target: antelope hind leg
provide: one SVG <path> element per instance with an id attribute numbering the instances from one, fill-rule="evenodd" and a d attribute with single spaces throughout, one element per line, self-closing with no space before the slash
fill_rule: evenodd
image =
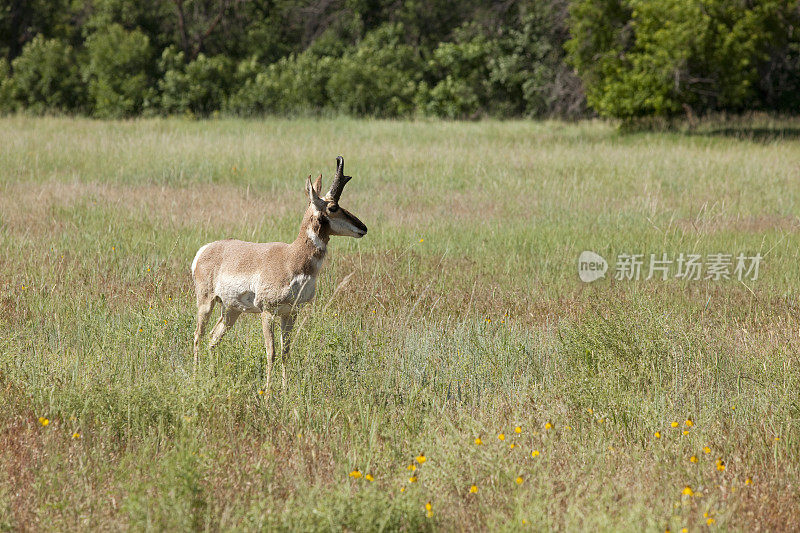
<path id="1" fill-rule="evenodd" d="M 195 371 L 198 364 L 198 357 L 200 341 L 201 338 L 204 334 L 208 320 L 213 310 L 215 301 L 213 298 L 206 301 L 198 302 L 197 319 L 197 326 L 194 335 L 193 351 L 194 359 L 193 367 Z"/>
<path id="2" fill-rule="evenodd" d="M 261 315 L 262 328 L 267 356 L 266 369 L 266 381 L 265 390 L 268 395 L 269 393 L 272 367 L 275 359 L 274 338 L 273 327 L 274 315 L 264 310 Z"/>
<path id="3" fill-rule="evenodd" d="M 223 313 L 211 333 L 210 348 L 214 348 L 220 341 L 227 331 L 231 329 L 242 312 L 229 307 L 223 309 Z"/>

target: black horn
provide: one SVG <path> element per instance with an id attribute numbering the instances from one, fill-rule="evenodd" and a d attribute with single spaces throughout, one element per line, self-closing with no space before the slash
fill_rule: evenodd
<path id="1" fill-rule="evenodd" d="M 337 156 L 336 160 L 337 164 L 336 172 L 334 176 L 333 181 L 327 196 L 338 202 L 345 185 L 351 178 L 351 176 L 344 176 L 344 160 L 342 156 Z"/>

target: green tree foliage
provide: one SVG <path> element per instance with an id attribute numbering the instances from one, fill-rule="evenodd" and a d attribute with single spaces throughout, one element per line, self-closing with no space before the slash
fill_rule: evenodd
<path id="1" fill-rule="evenodd" d="M 581 74 L 589 104 L 603 115 L 628 118 L 652 115 L 670 116 L 687 110 L 702 111 L 726 109 L 736 111 L 752 106 L 758 99 L 759 68 L 768 61 L 770 44 L 787 33 L 779 21 L 788 19 L 792 9 L 797 10 L 796 3 L 786 0 L 768 0 L 750 3 L 739 0 L 665 0 L 658 2 L 646 0 L 577 0 L 573 5 L 571 15 L 572 40 L 567 44 L 571 61 Z"/>
<path id="2" fill-rule="evenodd" d="M 10 62 L 22 52 L 22 48 L 40 34 L 47 38 L 56 38 L 74 46 L 80 43 L 81 26 L 75 21 L 86 7 L 79 2 L 71 0 L 0 0 L 0 57 L 4 57 Z"/>
<path id="3" fill-rule="evenodd" d="M 331 105 L 335 110 L 350 114 L 384 116 L 391 117 L 407 115 L 413 110 L 413 102 L 419 76 L 420 64 L 418 55 L 412 47 L 401 42 L 402 24 L 392 24 L 383 26 L 371 32 L 359 44 L 333 63 L 327 90 Z"/>
<path id="4" fill-rule="evenodd" d="M 200 53 L 197 58 L 187 63 L 184 52 L 171 47 L 163 52 L 160 64 L 163 75 L 158 84 L 161 95 L 161 108 L 165 113 L 207 116 L 216 111 L 220 110 L 228 92 L 233 73 L 233 64 L 226 56 L 216 56 L 210 57 Z"/>
<path id="5" fill-rule="evenodd" d="M 61 112 L 68 112 L 82 109 L 85 101 L 85 91 L 81 80 L 75 52 L 71 46 L 57 39 L 47 39 L 39 34 L 23 48 L 21 53 L 11 64 L 13 73 L 7 89 L 13 102 L 17 105 L 34 113 Z"/>
<path id="6" fill-rule="evenodd" d="M 151 87 L 149 72 L 152 62 L 152 54 L 148 37 L 137 30 L 129 32 L 117 24 L 113 24 L 106 29 L 88 36 L 85 45 L 87 58 L 84 64 L 83 78 L 88 82 L 88 91 L 90 103 L 95 115 L 102 118 L 131 116 L 142 111 L 143 107 L 154 105 L 155 94 Z"/>
<path id="7" fill-rule="evenodd" d="M 0 58 L 0 113 L 6 113 L 14 110 L 15 106 L 12 94 L 12 84 L 10 68 L 8 61 L 4 58 Z"/>
<path id="8" fill-rule="evenodd" d="M 447 118 L 585 116 L 590 108 L 601 115 L 626 119 L 725 110 L 763 109 L 794 112 L 800 109 L 800 3 L 794 0 L 441 0 L 145 0 L 0 0 L 0 106 L 0 110 L 26 110 L 30 112 L 81 112 L 100 117 L 126 117 L 143 113 L 186 114 L 203 117 L 219 112 L 241 115 L 333 113 L 387 117 L 426 115 Z"/>
<path id="9" fill-rule="evenodd" d="M 490 98 L 489 75 L 488 63 L 496 47 L 494 42 L 480 34 L 470 38 L 463 37 L 457 42 L 440 43 L 433 52 L 426 69 L 435 80 L 429 89 L 427 83 L 422 85 L 417 96 L 417 105 L 423 113 L 446 118 L 467 118 L 475 115 L 486 105 Z"/>
<path id="10" fill-rule="evenodd" d="M 291 115 L 311 111 L 322 111 L 330 107 L 327 86 L 334 68 L 336 58 L 329 56 L 317 56 L 309 51 L 298 56 L 293 54 L 263 68 L 254 57 L 238 65 L 237 77 L 241 80 L 238 90 L 230 97 L 225 109 L 232 113 L 245 116 L 263 114 Z"/>
<path id="11" fill-rule="evenodd" d="M 580 81 L 566 62 L 566 56 L 563 44 L 568 40 L 567 16 L 568 0 L 538 0 L 526 5 L 520 16 L 520 25 L 511 27 L 498 41 L 498 51 L 492 54 L 489 63 L 490 77 L 495 93 L 494 99 L 498 114 L 537 117 L 553 116 L 576 117 L 585 113 L 583 92 Z"/>

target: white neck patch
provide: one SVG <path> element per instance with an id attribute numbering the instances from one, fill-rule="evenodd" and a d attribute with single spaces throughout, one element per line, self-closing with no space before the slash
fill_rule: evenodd
<path id="1" fill-rule="evenodd" d="M 326 251 L 326 245 L 325 243 L 316 232 L 313 231 L 311 227 L 309 227 L 306 232 L 308 237 L 316 248 L 321 251 Z"/>

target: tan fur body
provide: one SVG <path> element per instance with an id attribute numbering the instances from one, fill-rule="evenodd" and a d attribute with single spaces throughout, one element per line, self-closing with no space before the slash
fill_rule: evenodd
<path id="1" fill-rule="evenodd" d="M 212 242 L 199 250 L 193 273 L 198 301 L 213 296 L 225 306 L 247 313 L 259 313 L 266 311 L 279 315 L 290 313 L 293 306 L 306 303 L 313 298 L 318 274 L 325 256 L 325 250 L 317 249 L 302 227 L 299 237 L 291 244 L 281 242 L 265 243 L 254 243 L 231 239 Z M 327 244 L 327 237 L 319 236 Z"/>

